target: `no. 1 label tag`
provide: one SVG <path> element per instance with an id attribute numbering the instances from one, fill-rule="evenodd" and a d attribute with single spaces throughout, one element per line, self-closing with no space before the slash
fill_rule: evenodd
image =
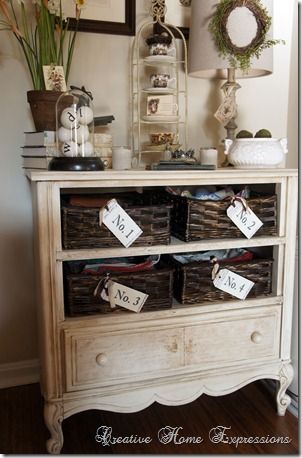
<path id="1" fill-rule="evenodd" d="M 118 203 L 115 199 L 108 201 L 107 206 L 100 210 L 100 219 L 99 217 L 100 225 L 104 223 L 107 227 L 120 241 L 127 249 L 143 232 L 142 230 Z"/>
<path id="2" fill-rule="evenodd" d="M 228 207 L 227 211 L 227 215 L 249 240 L 259 229 L 263 224 L 262 222 L 248 206 L 246 210 L 241 202 L 235 200 L 233 204 Z"/>
<path id="3" fill-rule="evenodd" d="M 221 269 L 218 273 L 216 277 L 213 282 L 214 286 L 219 289 L 232 295 L 242 300 L 246 298 L 255 283 L 227 269 Z"/>
<path id="4" fill-rule="evenodd" d="M 142 308 L 148 297 L 148 295 L 113 281 L 109 281 L 108 285 L 109 295 L 110 304 L 112 308 L 119 306 L 138 313 Z"/>

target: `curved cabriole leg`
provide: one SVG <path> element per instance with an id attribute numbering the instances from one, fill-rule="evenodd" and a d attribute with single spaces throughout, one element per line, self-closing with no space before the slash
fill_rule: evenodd
<path id="1" fill-rule="evenodd" d="M 63 444 L 62 422 L 63 420 L 63 404 L 59 402 L 46 402 L 44 408 L 44 417 L 46 425 L 51 435 L 46 444 L 47 449 L 48 453 L 53 454 L 60 454 Z"/>
<path id="2" fill-rule="evenodd" d="M 290 397 L 286 394 L 286 391 L 292 381 L 294 373 L 294 372 L 293 368 L 291 364 L 284 364 L 281 369 L 280 372 L 279 388 L 277 392 L 277 407 L 278 413 L 280 416 L 284 416 L 287 408 L 291 402 L 291 401 Z"/>

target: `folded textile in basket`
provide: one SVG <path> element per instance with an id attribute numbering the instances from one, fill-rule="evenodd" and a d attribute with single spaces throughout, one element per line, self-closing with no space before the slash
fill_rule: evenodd
<path id="1" fill-rule="evenodd" d="M 104 207 L 107 203 L 108 201 L 108 197 L 104 197 L 92 195 L 92 196 L 86 195 L 88 196 L 78 195 L 74 195 L 69 197 L 69 205 L 74 206 L 85 207 L 89 208 L 93 207 L 100 208 Z"/>
<path id="2" fill-rule="evenodd" d="M 106 259 L 102 260 L 101 259 L 97 262 L 93 264 L 86 264 L 81 272 L 86 275 L 94 275 L 106 272 L 134 272 L 143 271 L 151 269 L 158 263 L 160 259 L 160 254 L 155 256 L 150 256 L 140 262 L 136 262 L 131 258 Z"/>
<path id="3" fill-rule="evenodd" d="M 247 250 L 243 249 L 229 249 L 227 250 L 212 250 L 205 252 L 196 253 L 192 253 L 188 254 L 184 253 L 176 255 L 173 255 L 173 258 L 183 264 L 185 264 L 197 261 L 209 261 L 213 258 L 217 258 L 218 262 L 236 262 L 245 261 L 253 259 L 253 254 Z"/>
<path id="4" fill-rule="evenodd" d="M 184 197 L 188 197 L 192 199 L 203 200 L 207 200 L 218 201 L 226 199 L 226 198 L 235 196 L 245 198 L 250 198 L 250 191 L 248 187 L 246 187 L 237 193 L 235 194 L 234 190 L 230 187 L 226 187 L 218 190 L 216 186 L 203 186 L 193 190 L 188 190 L 175 189 L 167 186 L 166 190 L 170 193 L 176 195 L 180 195 Z"/>

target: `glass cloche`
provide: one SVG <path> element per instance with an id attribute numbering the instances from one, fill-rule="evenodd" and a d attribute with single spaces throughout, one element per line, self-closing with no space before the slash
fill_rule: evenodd
<path id="1" fill-rule="evenodd" d="M 92 100 L 92 95 L 83 88 L 81 89 L 71 86 L 71 89 L 60 96 L 56 104 L 56 144 L 58 156 L 53 159 L 49 165 L 49 170 L 92 171 L 103 170 L 104 166 L 100 158 L 96 156 L 94 146 L 94 116 Z"/>

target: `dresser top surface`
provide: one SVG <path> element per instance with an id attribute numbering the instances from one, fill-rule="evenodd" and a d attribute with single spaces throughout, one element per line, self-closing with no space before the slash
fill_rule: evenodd
<path id="1" fill-rule="evenodd" d="M 138 181 L 162 181 L 164 185 L 168 181 L 194 180 L 225 179 L 229 180 L 236 179 L 269 179 L 273 182 L 275 178 L 292 177 L 298 176 L 298 169 L 246 169 L 224 168 L 220 168 L 216 170 L 206 170 L 190 171 L 184 170 L 158 171 L 136 170 L 122 171 L 108 170 L 97 172 L 63 172 L 43 170 L 36 170 L 30 169 L 25 171 L 26 176 L 33 182 L 86 182 L 108 182 L 113 181 L 128 182 L 129 180 Z"/>

